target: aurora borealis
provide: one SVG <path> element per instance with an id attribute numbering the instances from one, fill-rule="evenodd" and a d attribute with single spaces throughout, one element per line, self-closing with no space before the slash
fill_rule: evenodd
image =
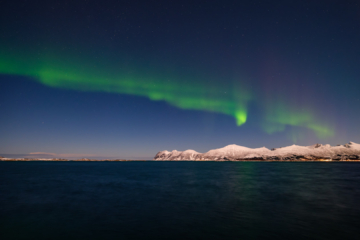
<path id="1" fill-rule="evenodd" d="M 67 64 L 65 59 L 74 59 L 68 55 L 62 62 L 52 60 L 60 57 L 58 56 L 48 59 L 40 59 L 37 63 L 37 59 L 27 59 L 22 56 L 15 56 L 15 60 L 11 61 L 11 57 L 5 59 L 1 59 L 1 67 L 0 72 L 4 74 L 17 75 L 29 77 L 36 81 L 48 86 L 58 88 L 72 89 L 82 91 L 90 91 L 109 92 L 147 97 L 151 100 L 156 101 L 163 100 L 174 106 L 184 109 L 202 110 L 225 114 L 232 116 L 236 119 L 236 123 L 240 126 L 246 122 L 247 114 L 246 103 L 251 97 L 250 92 L 242 87 L 235 89 L 230 96 L 223 96 L 225 91 L 232 92 L 231 88 L 222 86 L 218 84 L 210 86 L 206 86 L 195 81 L 187 82 L 174 76 L 166 76 L 154 77 L 150 74 L 127 74 L 117 70 L 110 71 L 105 67 L 94 72 L 89 64 L 81 69 L 76 63 Z M 141 72 L 145 70 L 137 70 Z"/>
<path id="2" fill-rule="evenodd" d="M 52 152 L 77 154 L 86 152 L 106 157 L 122 156 L 126 157 L 149 156 L 158 150 L 178 148 L 195 148 L 199 151 L 234 143 L 250 147 L 322 143 L 338 144 L 344 141 L 359 141 L 360 132 L 355 120 L 360 116 L 358 91 L 360 73 L 358 69 L 360 35 L 357 30 L 360 24 L 359 4 L 322 1 L 315 3 L 306 0 L 303 4 L 282 2 L 272 3 L 265 1 L 254 3 L 217 2 L 196 4 L 191 2 L 176 3 L 135 1 L 127 2 L 106 1 L 100 4 L 94 1 L 81 2 L 77 1 L 60 3 L 50 0 L 39 8 L 37 4 L 21 1 L 20 5 L 10 2 L 2 9 L 0 59 L 1 89 L 0 109 L 4 113 L 0 130 L 2 147 L 0 153 Z M 41 103 L 26 105 L 37 92 L 47 92 L 51 95 L 42 98 Z M 142 153 L 132 155 L 131 151 L 142 145 L 146 139 L 152 142 Z M 17 93 L 18 84 L 29 86 L 32 90 L 12 99 Z M 46 118 L 47 130 L 32 126 L 29 122 L 44 122 L 39 116 Z M 62 130 L 68 133 L 54 141 L 43 136 L 49 134 L 55 137 Z M 79 147 L 67 145 L 67 138 L 73 138 L 82 143 Z M 31 147 L 25 147 L 26 143 L 18 139 L 34 138 Z M 88 109 L 92 114 L 90 119 L 88 113 L 80 113 L 82 109 Z M 67 122 L 69 116 L 76 118 L 72 123 Z M 55 101 L 53 109 L 45 104 Z M 79 137 L 85 132 L 89 134 L 89 138 Z M 143 119 L 145 124 L 137 123 L 135 119 Z M 68 146 L 57 150 L 58 144 Z M 74 106 L 81 110 L 74 113 Z"/>

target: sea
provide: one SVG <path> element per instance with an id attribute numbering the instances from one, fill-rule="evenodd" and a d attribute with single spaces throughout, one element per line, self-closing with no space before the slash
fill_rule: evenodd
<path id="1" fill-rule="evenodd" d="M 147 161 L 117 162 L 0 162 L 0 240 L 21 239 L 84 239 L 88 240 L 95 239 L 238 239 L 360 239 L 360 163 L 335 162 L 204 162 L 182 161 L 167 162 Z"/>

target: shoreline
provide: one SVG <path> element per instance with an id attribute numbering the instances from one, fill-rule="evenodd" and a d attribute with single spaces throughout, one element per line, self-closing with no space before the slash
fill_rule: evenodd
<path id="1" fill-rule="evenodd" d="M 103 160 L 91 159 L 67 160 L 69 159 L 0 159 L 0 161 L 5 162 L 360 162 L 360 160 L 347 159 L 339 160 L 325 159 L 311 160 L 307 159 L 301 160 L 303 159 L 295 160 L 257 160 L 253 159 L 225 160 L 137 160 L 115 159 L 116 160 L 107 159 Z"/>

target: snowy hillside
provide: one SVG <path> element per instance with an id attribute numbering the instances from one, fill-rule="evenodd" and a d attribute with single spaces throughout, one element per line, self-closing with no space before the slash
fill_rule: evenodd
<path id="1" fill-rule="evenodd" d="M 350 142 L 349 144 L 334 146 L 317 144 L 309 146 L 302 146 L 294 145 L 270 150 L 264 147 L 254 149 L 236 145 L 234 144 L 222 148 L 211 150 L 205 153 L 199 153 L 193 150 L 179 151 L 173 150 L 172 152 L 166 151 L 161 151 L 156 154 L 154 160 L 235 160 L 233 161 L 240 160 L 313 160 L 322 159 L 343 160 L 347 159 L 356 160 L 360 160 L 360 144 Z"/>

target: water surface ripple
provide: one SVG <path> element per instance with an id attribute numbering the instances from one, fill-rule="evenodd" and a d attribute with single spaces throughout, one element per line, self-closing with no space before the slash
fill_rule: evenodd
<path id="1" fill-rule="evenodd" d="M 0 162 L 0 239 L 140 239 L 341 239 L 360 239 L 360 163 L 342 163 L 230 162 Z"/>

